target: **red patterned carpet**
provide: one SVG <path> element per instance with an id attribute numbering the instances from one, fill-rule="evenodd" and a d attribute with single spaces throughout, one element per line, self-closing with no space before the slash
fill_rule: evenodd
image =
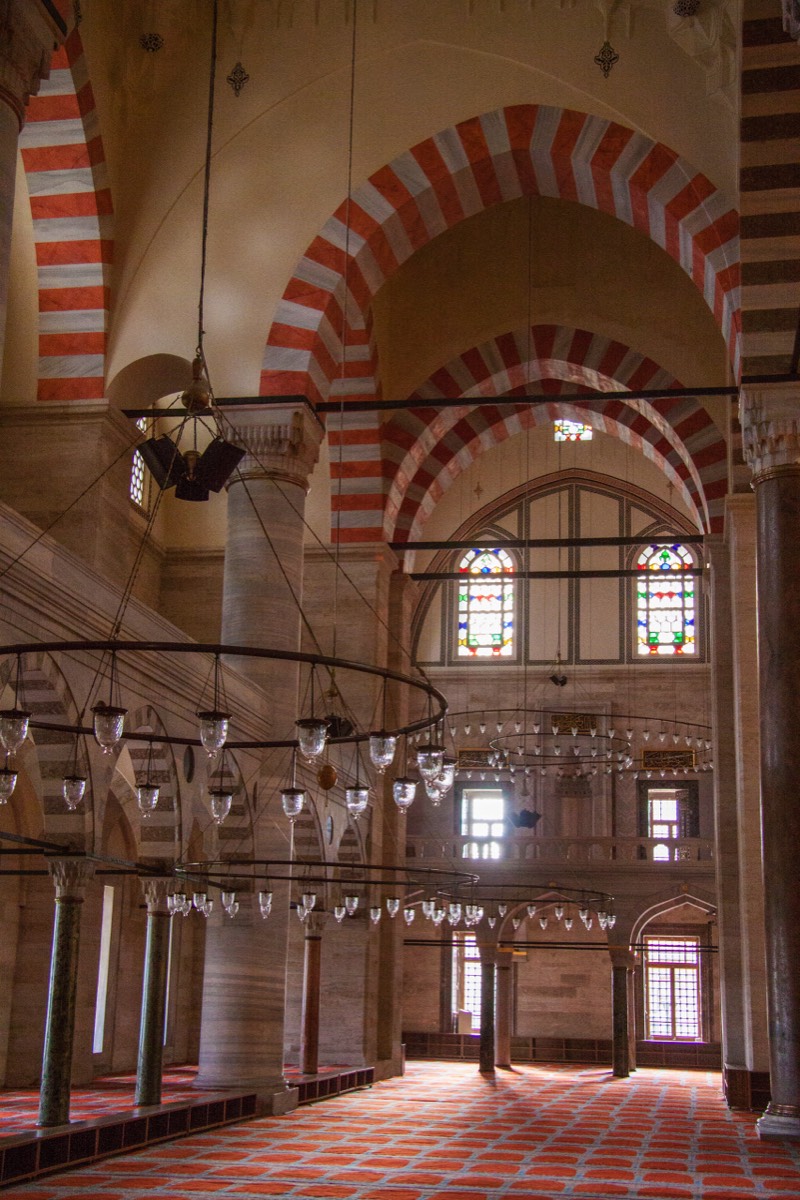
<path id="1" fill-rule="evenodd" d="M 578 1200 L 719 1200 L 800 1198 L 800 1146 L 758 1142 L 753 1114 L 729 1112 L 721 1099 L 719 1074 L 642 1069 L 628 1081 L 614 1080 L 606 1069 L 524 1065 L 486 1081 L 471 1063 L 411 1062 L 406 1076 L 278 1117 L 256 1120 L 123 1156 L 8 1190 L 32 1200 L 206 1200 L 211 1195 L 240 1200 L 286 1197 L 296 1200 Z"/>
<path id="2" fill-rule="evenodd" d="M 90 1088 L 73 1088 L 70 1100 L 70 1115 L 72 1122 L 105 1116 L 111 1113 L 133 1108 L 136 1078 L 134 1074 L 96 1078 Z M 10 1135 L 35 1129 L 39 1103 L 39 1090 L 0 1091 L 0 1135 Z M 199 1092 L 192 1086 L 197 1073 L 197 1067 L 171 1067 L 164 1075 L 162 1083 L 162 1102 L 166 1104 L 175 1101 L 196 1100 Z"/>

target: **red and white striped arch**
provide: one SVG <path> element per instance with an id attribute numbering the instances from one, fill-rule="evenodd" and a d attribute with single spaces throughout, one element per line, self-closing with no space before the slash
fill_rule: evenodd
<path id="1" fill-rule="evenodd" d="M 42 81 L 40 92 L 28 102 L 25 125 L 20 135 L 20 147 L 30 195 L 38 273 L 39 299 L 39 400 L 60 402 L 98 399 L 103 397 L 110 290 L 109 272 L 113 254 L 111 197 L 95 105 L 79 34 L 76 28 L 53 56 L 50 77 Z"/>
<path id="2" fill-rule="evenodd" d="M 679 397 L 648 401 L 596 400 L 596 392 L 677 386 L 677 381 L 650 359 L 624 345 L 588 331 L 554 326 L 536 326 L 500 336 L 462 355 L 437 372 L 409 398 L 409 406 L 382 427 L 383 475 L 387 488 L 383 537 L 387 540 L 412 540 L 419 536 L 427 516 L 458 474 L 469 466 L 480 453 L 523 430 L 564 417 L 585 421 L 600 431 L 613 434 L 655 462 L 677 488 L 701 529 L 714 532 L 722 529 L 722 501 L 727 489 L 727 443 L 703 406 L 695 398 Z M 534 388 L 554 397 L 551 403 L 516 408 L 511 402 L 476 408 L 468 403 L 477 396 L 511 398 Z M 415 399 L 465 399 L 465 405 L 439 411 L 414 407 Z M 558 401 L 559 392 L 593 392 L 592 403 Z"/>
<path id="3" fill-rule="evenodd" d="M 284 294 L 268 336 L 261 379 L 261 394 L 303 393 L 313 400 L 378 398 L 380 393 L 377 358 L 370 327 L 370 303 L 376 292 L 409 257 L 434 237 L 489 206 L 525 195 L 542 195 L 571 200 L 604 211 L 647 234 L 685 269 L 704 296 L 728 344 L 734 365 L 739 365 L 739 303 L 738 215 L 729 202 L 706 178 L 668 148 L 628 128 L 596 116 L 543 106 L 519 105 L 484 114 L 434 135 L 382 168 L 353 192 L 349 212 L 349 261 L 345 262 L 346 204 L 342 204 L 308 248 Z M 345 541 L 371 540 L 383 536 L 380 425 L 374 416 L 347 414 L 329 423 L 334 461 L 342 481 L 334 486 L 334 536 Z"/>

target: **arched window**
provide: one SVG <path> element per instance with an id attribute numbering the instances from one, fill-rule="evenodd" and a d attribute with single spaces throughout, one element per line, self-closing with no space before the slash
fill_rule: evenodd
<path id="1" fill-rule="evenodd" d="M 514 563 L 510 555 L 502 549 L 476 549 L 468 550 L 458 566 L 463 578 L 458 583 L 458 635 L 457 656 L 465 658 L 493 658 L 514 656 L 514 581 L 504 577 L 514 572 Z"/>
<path id="2" fill-rule="evenodd" d="M 695 575 L 691 573 L 695 563 L 690 551 L 680 543 L 660 544 L 649 544 L 639 555 L 636 564 L 639 574 L 637 581 L 637 653 L 641 656 L 696 655 L 695 612 Z"/>

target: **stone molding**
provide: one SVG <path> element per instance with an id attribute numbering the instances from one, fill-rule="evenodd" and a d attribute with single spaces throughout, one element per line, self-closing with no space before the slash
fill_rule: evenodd
<path id="1" fill-rule="evenodd" d="M 800 384 L 792 382 L 770 384 L 744 388 L 740 392 L 740 420 L 742 428 L 744 456 L 753 473 L 755 482 L 766 472 L 800 465 Z"/>
<path id="2" fill-rule="evenodd" d="M 63 40 L 63 32 L 41 4 L 34 0 L 0 0 L 0 97 L 16 114 L 21 129 L 24 123 L 26 106 L 30 96 L 37 94 L 42 79 L 49 76 L 51 55 L 57 43 Z"/>
<path id="3" fill-rule="evenodd" d="M 289 406 L 267 406 L 246 409 L 228 408 L 225 415 L 232 428 L 229 438 L 246 449 L 246 455 L 227 487 L 246 480 L 276 480 L 291 483 L 307 489 L 310 474 L 318 459 L 319 449 L 324 433 L 323 427 L 305 405 Z"/>
<path id="4" fill-rule="evenodd" d="M 160 914 L 169 915 L 167 900 L 174 879 L 170 876 L 164 877 L 142 877 L 140 881 L 146 904 L 148 914 Z"/>
<path id="5" fill-rule="evenodd" d="M 48 869 L 55 885 L 57 900 L 71 899 L 81 902 L 85 897 L 85 889 L 94 876 L 95 870 L 95 864 L 92 860 L 82 857 L 55 857 L 48 860 Z"/>

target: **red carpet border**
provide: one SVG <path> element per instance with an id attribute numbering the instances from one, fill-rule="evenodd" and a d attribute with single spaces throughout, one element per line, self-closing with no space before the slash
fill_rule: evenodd
<path id="1" fill-rule="evenodd" d="M 800 1200 L 800 1145 L 759 1142 L 753 1114 L 729 1112 L 722 1099 L 719 1074 L 644 1069 L 627 1080 L 614 1080 L 606 1069 L 524 1065 L 485 1080 L 470 1063 L 412 1062 L 406 1076 L 278 1117 L 261 1119 L 105 1161 L 94 1166 L 9 1189 L 8 1193 L 31 1200 L 204 1200 L 211 1196 L 250 1200 L 278 1197 L 294 1200 L 634 1200 Z"/>

